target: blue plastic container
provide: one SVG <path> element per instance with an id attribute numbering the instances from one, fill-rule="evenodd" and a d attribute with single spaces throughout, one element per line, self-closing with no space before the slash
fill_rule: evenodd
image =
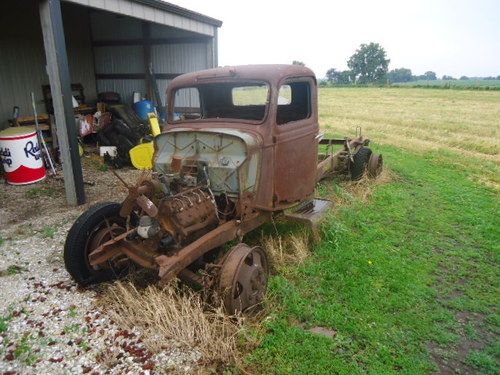
<path id="1" fill-rule="evenodd" d="M 134 103 L 134 109 L 137 114 L 140 118 L 144 120 L 148 120 L 148 113 L 155 112 L 155 110 L 154 106 L 152 102 L 148 100 L 143 100 L 138 102 Z"/>

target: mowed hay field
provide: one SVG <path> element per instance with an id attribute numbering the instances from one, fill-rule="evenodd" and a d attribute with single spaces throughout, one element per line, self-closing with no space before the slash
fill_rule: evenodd
<path id="1" fill-rule="evenodd" d="M 379 144 L 391 145 L 420 154 L 436 150 L 453 159 L 454 163 L 468 169 L 471 174 L 480 181 L 499 186 L 500 180 L 499 166 L 500 162 L 500 92 L 476 91 L 464 90 L 365 88 L 354 89 L 350 88 L 320 88 L 319 99 L 320 123 L 324 132 L 333 135 L 353 135 L 357 126 L 361 126 L 364 134 Z"/>
<path id="2" fill-rule="evenodd" d="M 304 374 L 499 374 L 500 344 L 498 339 L 500 331 L 500 267 L 499 166 L 500 92 L 463 91 L 403 88 L 326 88 L 319 91 L 320 126 L 327 135 L 354 136 L 357 125 L 372 140 L 372 150 L 383 153 L 386 170 L 383 179 L 371 184 L 366 182 L 326 181 L 318 185 L 318 195 L 335 199 L 337 205 L 320 229 L 321 240 L 310 246 L 310 255 L 295 262 L 289 257 L 270 280 L 267 314 L 262 329 L 254 331 L 256 347 L 245 359 L 246 367 L 251 373 Z M 278 233 L 283 239 L 279 254 L 287 251 L 287 240 L 301 234 L 294 227 L 278 222 Z M 276 236 L 275 228 L 269 228 L 267 235 Z"/>

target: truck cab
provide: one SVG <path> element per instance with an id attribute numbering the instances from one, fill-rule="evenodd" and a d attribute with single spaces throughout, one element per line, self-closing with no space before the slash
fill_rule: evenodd
<path id="1" fill-rule="evenodd" d="M 313 71 L 305 67 L 292 65 L 253 65 L 217 68 L 183 75 L 174 79 L 167 89 L 168 115 L 162 134 L 156 138 L 155 170 L 169 174 L 177 169 L 191 170 L 196 176 L 201 175 L 200 168 L 206 173 L 214 194 L 225 194 L 232 197 L 247 195 L 256 209 L 275 211 L 280 210 L 312 196 L 314 192 L 318 159 L 318 141 L 317 84 Z"/>

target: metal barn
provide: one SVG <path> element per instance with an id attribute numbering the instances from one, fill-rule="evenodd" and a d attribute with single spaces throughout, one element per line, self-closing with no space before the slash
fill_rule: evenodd
<path id="1" fill-rule="evenodd" d="M 98 93 L 111 91 L 119 93 L 123 102 L 131 102 L 133 92 L 138 91 L 152 97 L 152 89 L 147 78 L 150 63 L 154 70 L 160 93 L 163 97 L 170 80 L 183 73 L 217 66 L 217 31 L 223 22 L 160 0 L 3 0 L 0 3 L 0 16 L 2 28 L 0 35 L 0 130 L 8 126 L 8 120 L 12 115 L 13 107 L 17 106 L 21 115 L 32 114 L 30 91 L 35 93 L 38 113 L 45 112 L 45 104 L 42 99 L 42 86 L 49 85 L 52 93 L 54 113 L 64 169 L 65 184 L 68 203 L 73 204 L 83 203 L 84 197 L 80 163 L 77 156 L 75 131 L 70 124 L 74 121 L 71 100 L 71 84 L 82 84 L 86 102 L 96 101 Z"/>

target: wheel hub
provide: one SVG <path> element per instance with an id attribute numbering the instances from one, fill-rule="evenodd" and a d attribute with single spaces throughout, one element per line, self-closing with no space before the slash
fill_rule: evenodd
<path id="1" fill-rule="evenodd" d="M 87 254 L 91 254 L 93 250 L 115 237 L 125 232 L 125 228 L 112 224 L 106 223 L 106 225 L 95 233 L 87 248 Z M 109 268 L 112 266 L 118 266 L 123 257 L 118 256 L 101 265 L 93 266 L 94 270 L 98 270 L 104 268 Z"/>
<path id="2" fill-rule="evenodd" d="M 224 298 L 224 304 L 228 313 L 233 314 L 237 312 L 244 312 L 258 305 L 263 299 L 267 284 L 268 274 L 268 267 L 267 258 L 263 250 L 259 247 L 251 248 L 244 244 L 239 244 L 232 249 L 225 260 L 222 267 L 219 286 L 220 291 Z"/>
<path id="3" fill-rule="evenodd" d="M 373 178 L 377 177 L 382 172 L 383 164 L 383 158 L 381 154 L 378 154 L 372 153 L 368 162 L 367 169 L 368 175 Z"/>

